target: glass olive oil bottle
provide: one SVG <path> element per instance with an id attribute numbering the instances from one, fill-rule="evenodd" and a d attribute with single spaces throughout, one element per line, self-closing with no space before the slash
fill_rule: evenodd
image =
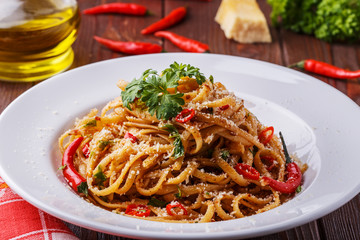
<path id="1" fill-rule="evenodd" d="M 73 63 L 74 55 L 71 45 L 76 39 L 80 21 L 80 15 L 76 0 L 0 0 L 0 80 L 24 82 L 42 80 L 67 69 Z"/>

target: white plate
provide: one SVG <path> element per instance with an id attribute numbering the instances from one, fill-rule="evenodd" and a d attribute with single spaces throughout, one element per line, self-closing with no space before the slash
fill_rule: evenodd
<path id="1" fill-rule="evenodd" d="M 358 123 L 360 116 L 359 106 L 334 88 L 302 73 L 279 66 L 259 61 L 223 55 L 205 54 L 168 53 L 162 54 L 127 57 L 97 63 L 75 69 L 56 76 L 37 85 L 12 102 L 0 116 L 0 174 L 12 189 L 33 205 L 59 218 L 77 225 L 102 232 L 129 237 L 162 239 L 167 238 L 187 239 L 241 238 L 258 236 L 272 233 L 295 227 L 321 217 L 340 207 L 360 192 L 360 180 L 359 175 L 360 163 L 358 156 L 360 130 Z M 211 73 L 217 81 L 221 81 L 231 90 L 246 100 L 246 106 L 257 115 L 260 121 L 267 125 L 274 125 L 276 132 L 282 131 L 290 152 L 295 153 L 310 166 L 305 175 L 304 190 L 288 203 L 267 212 L 241 219 L 212 223 L 190 224 L 162 223 L 136 219 L 112 213 L 87 203 L 68 188 L 58 168 L 61 163 L 61 155 L 57 146 L 57 139 L 61 133 L 71 126 L 75 118 L 83 115 L 92 108 L 104 106 L 108 101 L 121 94 L 115 83 L 120 79 L 131 80 L 149 68 L 161 70 L 167 67 L 174 61 L 191 64 L 200 68 L 207 78 Z"/>

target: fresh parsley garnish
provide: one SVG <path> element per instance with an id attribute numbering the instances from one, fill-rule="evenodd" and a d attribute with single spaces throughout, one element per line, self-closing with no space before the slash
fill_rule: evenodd
<path id="1" fill-rule="evenodd" d="M 67 165 L 65 164 L 61 166 L 57 169 L 61 170 L 64 170 L 65 169 Z"/>
<path id="2" fill-rule="evenodd" d="M 82 193 L 86 196 L 88 196 L 88 186 L 86 182 L 81 182 L 80 185 L 77 186 L 77 189 L 79 193 Z"/>
<path id="3" fill-rule="evenodd" d="M 177 186 L 178 192 L 173 195 L 178 199 L 181 199 L 182 198 L 182 194 L 181 190 L 179 186 Z"/>
<path id="4" fill-rule="evenodd" d="M 169 138 L 175 138 L 173 143 L 174 147 L 174 150 L 173 157 L 176 159 L 182 156 L 184 156 L 185 152 L 181 139 L 181 137 L 177 129 L 174 125 L 170 124 L 166 124 L 161 128 L 164 130 L 168 131 L 170 134 Z"/>
<path id="5" fill-rule="evenodd" d="M 183 77 L 187 76 L 191 78 L 195 78 L 198 84 L 200 85 L 204 83 L 206 79 L 204 75 L 198 70 L 200 69 L 195 67 L 188 64 L 184 64 L 175 62 L 169 66 L 171 67 L 166 69 L 163 72 L 163 74 L 167 73 L 171 73 L 171 76 L 176 79 L 174 80 L 176 81 L 182 77 Z"/>
<path id="6" fill-rule="evenodd" d="M 110 144 L 112 142 L 110 140 L 104 141 L 105 140 L 100 140 L 99 143 L 99 148 L 102 150 L 104 150 L 106 146 Z"/>
<path id="7" fill-rule="evenodd" d="M 227 150 L 222 150 L 220 153 L 220 157 L 225 160 L 228 160 L 230 156 L 230 152 Z"/>
<path id="8" fill-rule="evenodd" d="M 91 120 L 85 124 L 84 123 L 84 127 L 96 127 L 97 126 L 97 122 L 94 118 L 93 120 Z"/>
<path id="9" fill-rule="evenodd" d="M 200 85 L 205 82 L 206 78 L 199 70 L 199 68 L 194 67 L 189 64 L 179 64 L 175 62 L 169 66 L 171 67 L 166 69 L 159 75 L 157 71 L 149 69 L 142 74 L 140 78 L 134 80 L 128 84 L 124 91 L 120 92 L 124 106 L 131 110 L 132 110 L 130 104 L 137 100 L 137 104 L 145 103 L 148 109 L 148 111 L 151 115 L 155 115 L 159 119 L 163 119 L 168 120 L 173 117 L 175 117 L 178 113 L 182 111 L 182 106 L 186 103 L 182 98 L 184 94 L 176 91 L 179 84 L 179 80 L 183 77 L 188 77 L 196 79 L 197 83 Z M 175 92 L 169 92 L 168 89 L 175 89 Z M 211 79 L 213 82 L 213 78 L 211 75 Z"/>
<path id="10" fill-rule="evenodd" d="M 141 101 L 145 102 L 148 107 L 148 110 L 151 115 L 155 114 L 158 119 L 165 119 L 167 120 L 175 116 L 182 110 L 181 106 L 185 104 L 185 102 L 182 98 L 184 94 L 181 93 L 171 94 L 166 90 L 169 88 L 176 88 L 178 85 L 178 81 L 175 81 L 173 77 L 170 73 L 166 73 L 161 77 L 157 75 L 152 75 L 147 78 L 143 84 L 144 86 L 142 93 Z"/>
<path id="11" fill-rule="evenodd" d="M 103 184 L 106 180 L 107 178 L 105 174 L 103 172 L 100 166 L 99 165 L 98 170 L 96 174 L 94 174 L 94 179 L 96 184 L 102 186 L 103 186 Z"/>

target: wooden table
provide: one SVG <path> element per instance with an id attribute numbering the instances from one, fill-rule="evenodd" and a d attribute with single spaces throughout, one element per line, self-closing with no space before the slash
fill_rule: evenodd
<path id="1" fill-rule="evenodd" d="M 301 35 L 281 29 L 270 28 L 273 41 L 269 44 L 240 44 L 226 38 L 219 26 L 214 20 L 215 15 L 221 0 L 213 0 L 209 2 L 197 0 L 124 0 L 122 2 L 132 2 L 147 5 L 153 15 L 145 17 L 138 17 L 118 15 L 83 16 L 78 38 L 74 45 L 75 60 L 71 69 L 91 63 L 113 58 L 123 57 L 123 54 L 113 52 L 100 45 L 93 40 L 93 35 L 124 41 L 144 41 L 161 44 L 167 52 L 181 52 L 178 48 L 167 41 L 162 40 L 151 35 L 144 36 L 140 34 L 140 29 L 157 20 L 168 13 L 173 9 L 180 6 L 188 6 L 188 14 L 185 20 L 170 29 L 174 32 L 209 44 L 212 53 L 226 54 L 260 60 L 285 66 L 303 59 L 312 58 L 328 62 L 343 68 L 354 69 L 360 69 L 360 44 L 341 44 L 337 43 L 331 44 L 318 40 L 313 37 Z M 344 206 L 332 213 L 320 219 L 290 230 L 258 238 L 256 239 L 360 239 L 360 193 Z M 0 112 L 19 95 L 37 83 L 18 83 L 0 82 Z M 347 81 L 331 79 L 313 75 L 318 79 L 325 82 L 338 89 L 360 105 L 360 79 Z M 125 239 L 85 229 L 71 224 L 67 224 L 77 236 L 83 239 Z M 100 4 L 113 1 L 99 0 L 77 0 L 81 10 Z M 263 0 L 258 0 L 259 4 L 268 20 L 272 8 Z"/>

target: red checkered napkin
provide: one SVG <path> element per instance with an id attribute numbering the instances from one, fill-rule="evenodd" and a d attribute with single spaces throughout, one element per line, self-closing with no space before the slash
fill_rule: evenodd
<path id="1" fill-rule="evenodd" d="M 0 240 L 6 240 L 10 239 L 17 240 L 65 240 L 73 240 L 78 239 L 67 227 L 62 221 L 40 210 L 28 203 L 19 196 L 13 192 L 3 180 L 0 176 L 0 222 L 1 226 L 0 235 Z"/>

